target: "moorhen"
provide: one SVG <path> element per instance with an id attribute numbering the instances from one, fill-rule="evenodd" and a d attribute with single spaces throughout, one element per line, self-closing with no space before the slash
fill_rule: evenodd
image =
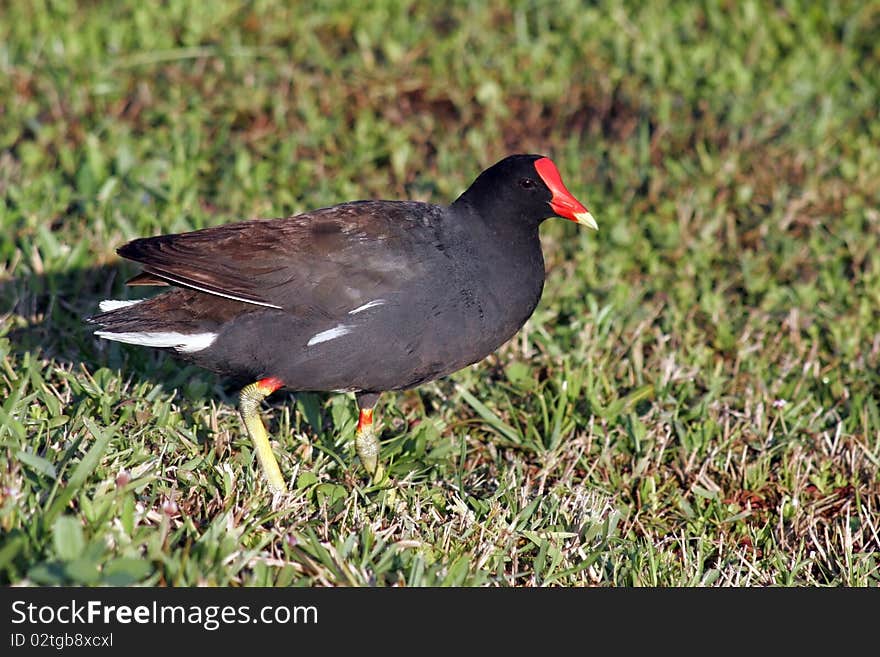
<path id="1" fill-rule="evenodd" d="M 251 380 L 240 392 L 240 412 L 270 486 L 276 493 L 286 489 L 257 408 L 275 390 L 353 392 L 360 410 L 355 443 L 358 456 L 370 475 L 379 476 L 379 445 L 373 423 L 373 408 L 382 392 L 412 388 L 480 361 L 512 337 L 531 315 L 540 298 L 545 276 L 538 226 L 551 214 L 597 229 L 593 216 L 565 187 L 555 163 L 543 155 L 508 156 L 486 170 L 448 207 L 421 202 L 379 200 L 350 202 L 285 218 L 239 222 L 185 233 L 137 239 L 117 249 L 120 256 L 143 264 L 143 272 L 128 281 L 129 285 L 171 286 L 171 290 L 142 301 L 102 301 L 101 313 L 87 319 L 101 328 L 94 335 L 114 341 L 166 349 L 183 359 L 222 375 Z"/>

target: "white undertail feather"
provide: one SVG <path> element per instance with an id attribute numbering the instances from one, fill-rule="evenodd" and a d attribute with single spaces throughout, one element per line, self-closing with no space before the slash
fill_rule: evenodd
<path id="1" fill-rule="evenodd" d="M 125 343 L 151 347 L 174 348 L 177 352 L 188 353 L 197 352 L 207 348 L 216 340 L 218 334 L 209 332 L 187 334 L 176 332 L 116 332 L 96 330 L 95 335 L 106 339 Z"/>
<path id="2" fill-rule="evenodd" d="M 352 327 L 347 325 L 338 325 L 330 329 L 317 333 L 307 342 L 307 346 L 310 346 L 338 338 L 351 332 Z"/>
<path id="3" fill-rule="evenodd" d="M 99 303 L 99 307 L 102 312 L 107 312 L 130 306 L 139 303 L 144 300 L 104 300 Z"/>

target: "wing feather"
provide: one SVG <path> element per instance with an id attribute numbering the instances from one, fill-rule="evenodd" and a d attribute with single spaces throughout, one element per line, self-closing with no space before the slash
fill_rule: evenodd
<path id="1" fill-rule="evenodd" d="M 442 253 L 433 247 L 443 215 L 443 209 L 423 202 L 364 201 L 344 204 L 282 219 L 245 221 L 196 231 L 134 240 L 117 250 L 121 256 L 144 265 L 144 273 L 133 279 L 134 285 L 157 279 L 210 294 L 251 304 L 294 311 L 309 310 L 334 317 L 377 298 L 387 298 L 408 281 L 423 274 L 425 261 Z"/>

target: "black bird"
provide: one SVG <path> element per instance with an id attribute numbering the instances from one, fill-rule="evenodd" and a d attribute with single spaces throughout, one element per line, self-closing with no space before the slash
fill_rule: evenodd
<path id="1" fill-rule="evenodd" d="M 101 313 L 87 319 L 100 327 L 94 334 L 110 340 L 166 349 L 183 359 L 223 375 L 253 381 L 241 390 L 240 412 L 272 490 L 285 491 L 285 484 L 257 411 L 261 401 L 275 390 L 355 392 L 360 412 L 355 447 L 365 469 L 374 476 L 379 469 L 379 445 L 373 425 L 373 408 L 382 392 L 407 389 L 448 374 L 483 359 L 513 336 L 531 315 L 540 298 L 545 276 L 538 226 L 551 214 L 597 229 L 593 216 L 565 187 L 555 163 L 541 155 L 511 155 L 486 170 L 448 207 L 413 201 L 354 201 L 281 219 L 245 221 L 186 233 L 137 239 L 117 249 L 120 256 L 143 264 L 143 272 L 127 282 L 131 285 L 172 286 L 170 290 L 144 301 L 102 301 Z"/>

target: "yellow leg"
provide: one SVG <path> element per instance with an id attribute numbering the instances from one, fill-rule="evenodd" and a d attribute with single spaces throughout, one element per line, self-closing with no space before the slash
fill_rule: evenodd
<path id="1" fill-rule="evenodd" d="M 268 434 L 259 416 L 258 410 L 261 401 L 283 385 L 279 379 L 267 378 L 248 385 L 241 390 L 239 408 L 246 429 L 254 445 L 259 462 L 270 487 L 274 492 L 281 493 L 286 492 L 286 485 L 276 460 L 272 452 Z"/>
<path id="2" fill-rule="evenodd" d="M 384 470 L 379 462 L 379 454 L 380 448 L 378 438 L 373 425 L 373 408 L 361 408 L 359 412 L 359 419 L 355 439 L 356 451 L 365 470 L 375 479 L 381 478 Z"/>

